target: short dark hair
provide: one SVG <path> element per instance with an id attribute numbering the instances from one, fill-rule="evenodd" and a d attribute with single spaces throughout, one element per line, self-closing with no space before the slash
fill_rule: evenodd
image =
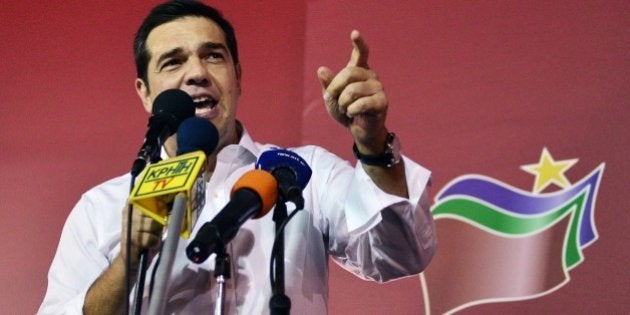
<path id="1" fill-rule="evenodd" d="M 227 46 L 232 56 L 234 65 L 239 64 L 237 44 L 235 32 L 229 21 L 224 18 L 220 11 L 197 1 L 191 0 L 174 0 L 159 5 L 154 8 L 144 20 L 137 32 L 134 41 L 133 46 L 137 75 L 137 77 L 143 80 L 148 86 L 147 73 L 148 64 L 151 57 L 146 48 L 146 42 L 150 32 L 155 28 L 161 25 L 175 20 L 181 18 L 190 16 L 197 17 L 204 17 L 209 19 L 216 23 L 222 30 L 225 36 Z"/>

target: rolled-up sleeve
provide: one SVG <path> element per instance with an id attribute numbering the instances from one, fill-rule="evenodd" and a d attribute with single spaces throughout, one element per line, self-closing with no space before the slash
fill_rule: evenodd
<path id="1" fill-rule="evenodd" d="M 365 171 L 360 163 L 355 166 L 347 187 L 342 189 L 344 182 L 335 183 L 331 177 L 328 186 L 335 191 L 326 194 L 343 200 L 343 202 L 331 203 L 323 203 L 329 205 L 338 204 L 343 209 L 323 210 L 328 215 L 327 226 L 330 253 L 335 262 L 363 279 L 383 282 L 419 273 L 428 265 L 435 252 L 437 242 L 434 223 L 429 208 L 429 199 L 427 191 L 431 175 L 429 171 L 407 157 L 403 157 L 409 198 L 404 198 L 386 193 L 379 189 Z"/>

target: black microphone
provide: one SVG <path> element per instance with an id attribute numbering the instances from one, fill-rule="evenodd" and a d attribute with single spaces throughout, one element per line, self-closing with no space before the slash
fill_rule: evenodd
<path id="1" fill-rule="evenodd" d="M 152 111 L 152 115 L 149 119 L 147 132 L 144 141 L 132 166 L 131 171 L 132 176 L 136 177 L 145 167 L 148 162 L 154 163 L 159 161 L 160 149 L 165 140 L 176 132 L 181 122 L 186 118 L 194 116 L 195 112 L 195 107 L 192 98 L 184 91 L 177 89 L 171 89 L 164 91 L 157 96 L 153 104 Z"/>
<path id="2" fill-rule="evenodd" d="M 195 263 L 201 263 L 207 259 L 211 254 L 223 249 L 226 244 L 233 239 L 241 226 L 250 218 L 256 218 L 261 217 L 268 213 L 275 204 L 277 196 L 277 183 L 273 176 L 269 173 L 261 170 L 252 170 L 245 173 L 235 184 L 232 190 L 231 199 L 228 203 L 210 222 L 206 222 L 198 232 L 194 239 L 186 248 L 186 253 L 189 259 Z"/>
<path id="3" fill-rule="evenodd" d="M 312 170 L 303 158 L 294 152 L 285 149 L 277 148 L 273 148 L 262 153 L 256 162 L 255 168 L 264 170 L 271 173 L 277 179 L 279 192 L 285 201 L 290 201 L 294 203 L 298 209 L 302 209 L 304 205 L 302 191 L 308 183 L 312 174 Z"/>

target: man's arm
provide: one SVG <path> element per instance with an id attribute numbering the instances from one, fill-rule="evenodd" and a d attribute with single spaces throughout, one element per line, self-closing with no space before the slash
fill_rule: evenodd
<path id="1" fill-rule="evenodd" d="M 125 277 L 125 261 L 120 254 L 98 279 L 90 286 L 86 295 L 83 310 L 83 314 L 121 314 L 123 310 L 126 290 L 124 281 Z"/>
<path id="2" fill-rule="evenodd" d="M 126 248 L 128 207 L 124 207 L 123 214 L 121 240 L 121 252 L 114 260 L 110 266 L 97 278 L 87 291 L 83 308 L 83 314 L 119 314 L 123 313 L 126 295 L 125 276 L 127 251 Z M 145 248 L 148 249 L 156 247 L 159 244 L 162 227 L 158 222 L 147 216 L 140 209 L 134 208 L 132 215 L 131 246 L 131 268 L 129 276 L 132 282 L 136 279 L 138 261 L 140 251 Z"/>
<path id="3" fill-rule="evenodd" d="M 388 131 L 385 124 L 388 107 L 388 102 L 381 83 L 376 73 L 370 69 L 367 62 L 370 50 L 358 31 L 354 30 L 351 34 L 351 39 L 353 46 L 351 57 L 346 67 L 336 74 L 326 67 L 319 67 L 318 72 L 318 77 L 323 88 L 323 96 L 328 111 L 332 118 L 348 128 L 353 137 L 358 150 L 363 155 L 381 155 L 385 150 Z M 380 189 L 391 194 L 403 197 L 408 197 L 404 167 L 404 163 L 398 163 L 390 167 L 371 166 L 363 164 L 363 168 Z"/>
<path id="4" fill-rule="evenodd" d="M 381 82 L 376 73 L 368 67 L 369 48 L 357 30 L 351 32 L 353 48 L 348 65 L 336 74 L 326 67 L 320 67 L 317 72 L 323 91 L 323 97 L 328 111 L 332 118 L 347 128 L 351 133 L 360 156 L 371 156 L 373 160 L 362 158 L 362 168 L 372 181 L 384 194 L 372 190 L 361 181 L 355 181 L 350 188 L 345 210 L 341 220 L 332 222 L 336 236 L 331 238 L 330 250 L 334 259 L 347 269 L 363 278 L 382 282 L 421 272 L 433 257 L 436 245 L 435 228 L 430 212 L 426 190 L 429 172 L 406 158 L 392 165 L 372 165 L 376 156 L 382 156 L 387 148 L 389 130 L 385 124 L 389 104 Z M 410 202 L 392 200 L 394 196 L 405 198 Z M 374 211 L 380 205 L 384 206 L 378 213 L 378 220 Z M 364 230 L 368 224 L 375 224 Z M 393 202 L 388 206 L 383 203 Z"/>

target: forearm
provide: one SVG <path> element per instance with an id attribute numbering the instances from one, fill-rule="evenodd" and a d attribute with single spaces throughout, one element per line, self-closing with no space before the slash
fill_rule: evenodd
<path id="1" fill-rule="evenodd" d="M 120 314 L 123 312 L 126 291 L 125 284 L 125 263 L 123 258 L 119 254 L 107 270 L 96 279 L 87 292 L 83 309 L 83 314 Z"/>
<path id="2" fill-rule="evenodd" d="M 401 158 L 399 162 L 394 164 L 390 167 L 369 165 L 362 162 L 362 166 L 366 173 L 381 190 L 387 193 L 405 198 L 409 196 L 406 179 L 404 162 Z M 362 142 L 355 141 L 356 147 L 361 154 L 374 156 L 383 154 L 387 146 L 385 145 L 388 134 L 386 129 L 382 129 L 375 137 L 366 139 L 366 141 Z"/>
<path id="3" fill-rule="evenodd" d="M 125 283 L 126 277 L 125 271 L 126 267 L 125 257 L 128 257 L 126 248 L 127 242 L 128 215 L 129 207 L 125 206 L 122 213 L 121 253 L 116 257 L 112 263 L 94 282 L 88 290 L 85 298 L 83 310 L 83 314 L 123 314 L 127 291 Z M 131 268 L 129 275 L 129 279 L 135 279 L 138 268 L 137 269 L 138 258 L 142 250 L 146 250 L 151 253 L 150 249 L 159 245 L 162 228 L 162 225 L 148 216 L 138 209 L 135 209 L 132 214 L 130 246 Z M 154 255 L 150 254 L 146 257 L 149 262 Z M 166 207 L 165 203 L 159 206 Z"/>
<path id="4" fill-rule="evenodd" d="M 403 160 L 389 168 L 362 164 L 362 167 L 378 188 L 387 193 L 405 198 L 408 198 L 408 190 L 405 173 L 404 163 Z"/>

